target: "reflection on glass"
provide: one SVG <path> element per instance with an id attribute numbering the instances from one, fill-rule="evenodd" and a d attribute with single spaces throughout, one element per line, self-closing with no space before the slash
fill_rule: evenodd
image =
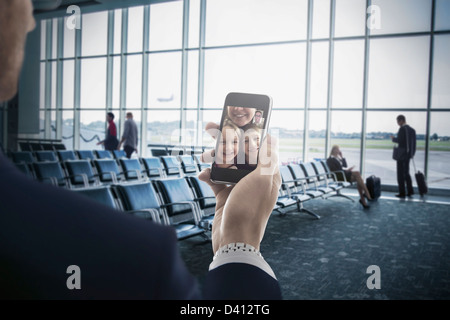
<path id="1" fill-rule="evenodd" d="M 426 108 L 427 104 L 428 71 L 429 53 L 429 42 L 430 40 L 428 36 L 420 37 L 397 38 L 381 39 L 372 39 L 370 45 L 368 106 L 376 108 Z"/>
<path id="2" fill-rule="evenodd" d="M 206 45 L 209 46 L 278 41 L 306 39 L 307 24 L 308 0 L 283 0 L 271 1 L 249 0 L 245 1 L 239 0 L 229 0 L 227 1 L 207 1 L 206 26 Z"/>
<path id="3" fill-rule="evenodd" d="M 182 45 L 182 34 L 183 12 L 183 1 L 175 1 L 171 2 L 168 2 L 150 5 L 150 29 L 149 42 L 151 51 L 158 50 L 179 49 Z"/>
<path id="4" fill-rule="evenodd" d="M 390 137 L 392 135 L 396 136 L 399 128 L 395 118 L 400 114 L 404 114 L 407 123 L 416 130 L 417 145 L 415 158 L 415 163 L 417 168 L 423 171 L 424 166 L 426 121 L 426 112 L 377 112 L 373 111 L 367 113 L 366 145 L 365 158 L 365 177 L 374 174 L 380 177 L 383 183 L 397 185 L 396 174 L 396 162 L 392 158 L 392 152 L 394 145 Z M 411 174 L 413 174 L 413 166 L 411 162 L 410 167 Z"/>
<path id="5" fill-rule="evenodd" d="M 328 72 L 329 50 L 329 45 L 328 41 L 326 42 L 316 42 L 312 43 L 311 56 L 311 68 L 310 91 L 310 107 L 313 108 L 317 107 L 320 108 L 327 108 L 328 80 Z"/>
<path id="6" fill-rule="evenodd" d="M 304 107 L 305 67 L 306 52 L 304 43 L 272 46 L 265 46 L 209 50 L 205 51 L 205 90 L 204 103 L 205 107 L 223 107 L 224 99 L 229 92 L 241 92 L 265 94 L 272 97 L 274 108 L 281 107 Z"/>
<path id="7" fill-rule="evenodd" d="M 364 65 L 364 44 L 363 40 L 352 40 L 350 41 L 336 41 L 334 49 L 333 81 L 332 104 L 333 107 L 352 108 L 362 108 Z"/>
<path id="8" fill-rule="evenodd" d="M 330 0 L 317 0 L 313 2 L 313 15 L 312 38 L 325 38 L 329 37 L 330 13 Z"/>
<path id="9" fill-rule="evenodd" d="M 450 189 L 450 168 L 448 164 L 450 163 L 450 128 L 448 124 L 448 119 L 450 119 L 450 112 L 431 112 L 430 135 L 430 139 L 429 143 L 430 145 L 429 160 L 427 181 L 429 187 L 438 188 L 443 188 Z M 417 169 L 423 170 L 423 166 Z"/>
<path id="10" fill-rule="evenodd" d="M 106 54 L 108 35 L 107 37 L 108 16 L 108 12 L 106 11 L 99 12 L 82 15 L 82 56 L 96 55 Z"/>
<path id="11" fill-rule="evenodd" d="M 450 108 L 450 62 L 449 58 L 450 46 L 450 35 L 436 35 L 434 45 L 434 53 L 433 76 L 432 101 L 432 108 Z"/>
<path id="12" fill-rule="evenodd" d="M 135 7 L 130 7 L 128 10 L 128 52 L 135 52 L 142 51 L 143 41 L 143 6 L 139 6 Z"/>
<path id="13" fill-rule="evenodd" d="M 149 54 L 149 78 L 148 95 L 149 107 L 180 107 L 181 77 L 181 52 L 173 52 L 171 53 L 167 53 Z"/>
<path id="14" fill-rule="evenodd" d="M 370 34 L 378 34 L 397 33 L 412 32 L 429 31 L 431 23 L 431 10 L 432 0 L 372 0 L 372 5 L 378 5 L 381 19 L 381 29 L 372 29 Z"/>
<path id="15" fill-rule="evenodd" d="M 435 29 L 436 31 L 445 30 L 449 30 L 450 28 L 450 1 L 446 0 L 436 0 L 435 17 Z"/>
<path id="16" fill-rule="evenodd" d="M 339 146 L 349 166 L 355 166 L 355 170 L 359 170 L 361 146 L 361 134 L 362 112 L 356 111 L 332 111 L 331 115 L 330 146 L 337 145 Z"/>
<path id="17" fill-rule="evenodd" d="M 126 102 L 127 108 L 136 108 L 141 106 L 142 79 L 142 55 L 141 54 L 137 55 L 131 55 L 127 57 L 127 71 Z"/>
<path id="18" fill-rule="evenodd" d="M 180 143 L 180 110 L 149 110 L 147 113 L 147 144 L 164 144 L 175 145 Z"/>
<path id="19" fill-rule="evenodd" d="M 80 98 L 81 108 L 105 108 L 106 104 L 106 58 L 96 58 L 94 59 L 83 59 L 81 62 L 81 89 Z"/>
<path id="20" fill-rule="evenodd" d="M 360 36 L 365 34 L 366 21 L 366 1 L 356 0 L 336 0 L 335 27 L 335 36 L 338 37 L 356 36 Z"/>

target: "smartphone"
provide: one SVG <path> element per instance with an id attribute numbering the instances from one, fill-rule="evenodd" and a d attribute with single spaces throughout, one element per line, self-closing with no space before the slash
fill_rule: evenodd
<path id="1" fill-rule="evenodd" d="M 232 92 L 227 95 L 225 101 L 221 119 L 219 131 L 216 137 L 216 144 L 214 158 L 211 168 L 211 181 L 215 183 L 235 184 L 255 169 L 258 163 L 259 150 L 268 128 L 272 106 L 272 98 L 266 95 Z"/>

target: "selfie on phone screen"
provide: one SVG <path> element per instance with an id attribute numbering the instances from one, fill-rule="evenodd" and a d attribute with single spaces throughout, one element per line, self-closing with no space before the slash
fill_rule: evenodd
<path id="1" fill-rule="evenodd" d="M 226 106 L 225 110 L 226 114 L 221 125 L 222 129 L 219 138 L 216 157 L 214 166 L 220 168 L 252 170 L 256 167 L 257 163 L 258 153 L 260 146 L 264 121 L 264 111 L 254 108 L 230 106 Z"/>

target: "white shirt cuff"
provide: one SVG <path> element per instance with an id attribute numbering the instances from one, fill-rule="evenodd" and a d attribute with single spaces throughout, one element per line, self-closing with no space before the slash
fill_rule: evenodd
<path id="1" fill-rule="evenodd" d="M 274 273 L 269 264 L 265 261 L 260 252 L 250 245 L 243 243 L 231 243 L 220 248 L 216 253 L 209 267 L 210 271 L 225 264 L 230 263 L 243 263 L 252 265 L 257 267 L 264 271 L 276 280 L 277 279 Z"/>

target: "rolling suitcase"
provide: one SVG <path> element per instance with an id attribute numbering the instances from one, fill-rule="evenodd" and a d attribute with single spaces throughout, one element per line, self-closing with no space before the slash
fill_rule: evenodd
<path id="1" fill-rule="evenodd" d="M 376 175 L 372 175 L 367 178 L 366 179 L 366 184 L 367 188 L 369 191 L 370 195 L 373 200 L 377 200 L 381 195 L 381 182 L 380 178 L 375 176 Z"/>
<path id="2" fill-rule="evenodd" d="M 414 158 L 413 157 L 413 162 L 415 174 L 415 176 L 418 187 L 419 192 L 421 196 L 422 196 L 428 192 L 427 184 L 426 183 L 424 174 L 420 171 L 417 171 L 416 168 L 414 160 Z"/>

